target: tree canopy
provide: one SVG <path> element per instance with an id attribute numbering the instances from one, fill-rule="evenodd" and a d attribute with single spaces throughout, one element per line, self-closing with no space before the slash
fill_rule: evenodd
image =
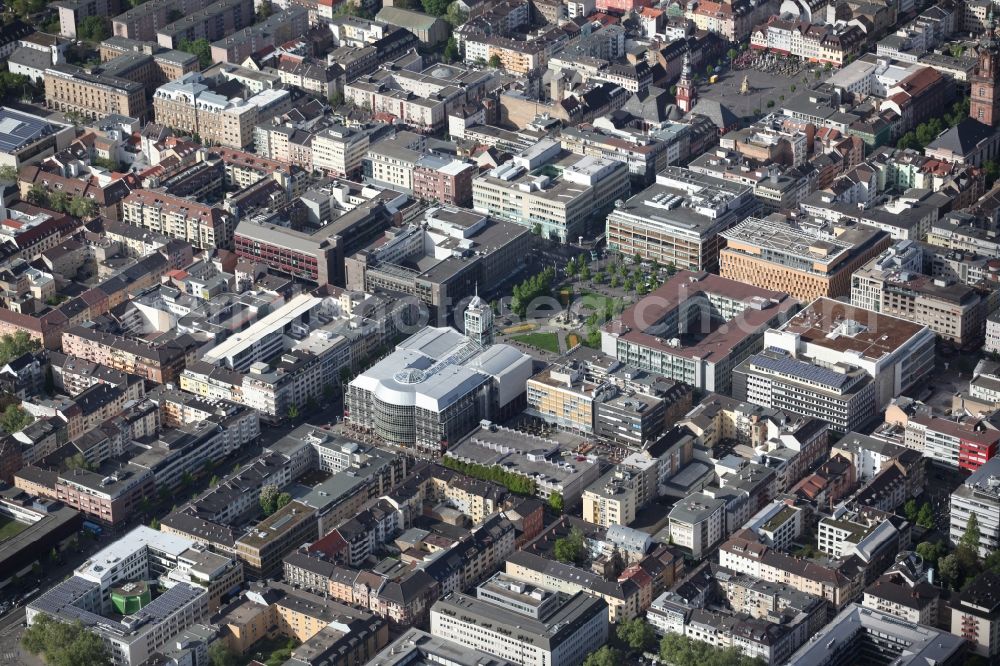
<path id="1" fill-rule="evenodd" d="M 106 39 L 110 34 L 108 25 L 110 21 L 107 17 L 98 16 L 88 16 L 78 23 L 77 28 L 77 36 L 82 40 L 94 42 L 100 42 Z"/>
<path id="2" fill-rule="evenodd" d="M 445 15 L 452 0 L 420 0 L 425 13 L 437 17 L 441 17 Z"/>
<path id="3" fill-rule="evenodd" d="M 587 554 L 584 534 L 579 528 L 573 527 L 567 536 L 557 540 L 554 545 L 553 553 L 559 561 L 566 563 L 582 564 L 586 559 Z"/>
<path id="4" fill-rule="evenodd" d="M 207 39 L 202 38 L 194 40 L 181 39 L 178 44 L 178 49 L 197 56 L 199 60 L 199 64 L 202 69 L 209 67 L 212 63 L 211 46 Z"/>
<path id="5" fill-rule="evenodd" d="M 72 624 L 59 622 L 43 614 L 36 617 L 30 627 L 26 629 L 22 637 L 22 645 L 31 653 L 44 656 L 47 666 L 111 666 L 111 658 L 102 640 L 95 634 L 86 630 L 79 621 Z"/>
<path id="6" fill-rule="evenodd" d="M 644 652 L 652 648 L 656 642 L 656 634 L 651 625 L 641 617 L 637 617 L 618 624 L 616 631 L 618 638 L 628 645 L 631 649 Z"/>
<path id="7" fill-rule="evenodd" d="M 265 515 L 270 517 L 278 508 L 279 490 L 277 486 L 273 484 L 266 484 L 261 489 L 259 503 Z"/>
<path id="8" fill-rule="evenodd" d="M 28 352 L 39 349 L 40 345 L 37 339 L 33 338 L 25 331 L 18 331 L 13 334 L 6 334 L 0 337 L 0 365 L 4 365 Z"/>
<path id="9" fill-rule="evenodd" d="M 34 417 L 18 405 L 9 405 L 0 416 L 0 425 L 6 432 L 11 433 L 19 432 L 29 425 L 34 422 Z"/>
<path id="10" fill-rule="evenodd" d="M 493 482 L 502 485 L 515 494 L 533 496 L 536 491 L 536 484 L 534 480 L 527 477 L 507 470 L 497 466 L 489 466 L 467 463 L 446 455 L 440 462 L 443 466 L 474 478 Z"/>
<path id="11" fill-rule="evenodd" d="M 606 645 L 589 654 L 583 662 L 584 666 L 618 666 L 623 663 L 624 657 L 621 651 Z"/>

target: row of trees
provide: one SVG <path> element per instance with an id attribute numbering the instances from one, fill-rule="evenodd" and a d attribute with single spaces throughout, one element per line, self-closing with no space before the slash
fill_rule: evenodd
<path id="1" fill-rule="evenodd" d="M 924 559 L 927 566 L 936 567 L 941 579 L 941 584 L 953 590 L 962 590 L 967 586 L 981 573 L 986 571 L 1000 572 L 1000 551 L 991 552 L 985 559 L 979 559 L 979 545 L 981 534 L 977 516 L 973 512 L 969 519 L 964 532 L 953 552 L 949 553 L 947 545 L 943 543 L 921 542 L 916 548 L 916 552 Z"/>
<path id="2" fill-rule="evenodd" d="M 527 279 L 523 282 L 514 286 L 513 291 L 513 298 L 511 302 L 511 308 L 519 317 L 524 317 L 527 312 L 528 306 L 534 299 L 545 296 L 551 296 L 552 283 L 555 277 L 555 270 L 551 267 L 547 267 L 540 273 Z"/>
<path id="3" fill-rule="evenodd" d="M 514 473 L 497 466 L 488 466 L 464 462 L 446 455 L 441 461 L 442 465 L 448 468 L 477 479 L 490 481 L 504 486 L 513 493 L 526 496 L 534 496 L 536 492 L 536 484 L 534 480 L 519 474 Z"/>
<path id="4" fill-rule="evenodd" d="M 897 142 L 897 147 L 903 149 L 909 148 L 922 149 L 930 143 L 946 128 L 954 127 L 968 117 L 970 101 L 967 96 L 953 103 L 950 111 L 946 112 L 939 118 L 932 118 L 918 126 L 913 130 L 904 134 Z"/>
<path id="5" fill-rule="evenodd" d="M 904 506 L 904 513 L 908 521 L 926 529 L 933 529 L 934 525 L 934 513 L 930 503 L 925 501 L 923 505 L 919 507 L 914 499 L 909 499 Z"/>
<path id="6" fill-rule="evenodd" d="M 718 649 L 705 642 L 695 640 L 679 634 L 669 633 L 659 641 L 659 655 L 661 662 L 673 666 L 763 666 L 767 663 L 761 659 L 746 656 L 736 648 Z M 637 618 L 619 624 L 616 631 L 618 638 L 634 651 L 645 652 L 656 648 L 656 635 L 651 626 L 643 619 Z M 627 655 L 617 648 L 606 645 L 590 654 L 584 662 L 584 666 L 617 666 L 627 662 Z"/>
<path id="7" fill-rule="evenodd" d="M 36 183 L 29 190 L 27 197 L 28 202 L 34 205 L 50 209 L 59 212 L 66 213 L 75 217 L 86 219 L 96 217 L 99 210 L 97 202 L 90 198 L 79 196 L 70 196 L 67 192 L 60 190 L 51 192 L 40 184 Z"/>

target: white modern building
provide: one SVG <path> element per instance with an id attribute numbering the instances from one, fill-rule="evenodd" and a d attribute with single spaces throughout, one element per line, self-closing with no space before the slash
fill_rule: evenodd
<path id="1" fill-rule="evenodd" d="M 677 502 L 668 515 L 669 521 L 669 533 L 673 544 L 689 551 L 694 558 L 699 559 L 714 546 L 722 540 L 725 535 L 725 518 L 726 500 L 713 498 L 703 493 L 694 493 Z"/>
<path id="2" fill-rule="evenodd" d="M 949 537 L 951 542 L 957 544 L 963 535 L 971 515 L 976 514 L 980 536 L 980 555 L 984 557 L 1000 548 L 1000 458 L 993 458 L 974 472 L 959 486 L 950 495 L 950 520 Z"/>
<path id="3" fill-rule="evenodd" d="M 459 593 L 446 596 L 432 606 L 430 616 L 430 634 L 450 640 L 467 648 L 497 655 L 523 666 L 577 666 L 590 654 L 606 643 L 608 636 L 608 606 L 605 601 L 581 591 L 572 596 L 538 587 L 499 573 L 477 589 L 477 597 Z"/>

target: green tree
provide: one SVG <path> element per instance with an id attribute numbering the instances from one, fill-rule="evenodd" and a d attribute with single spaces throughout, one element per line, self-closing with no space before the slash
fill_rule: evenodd
<path id="1" fill-rule="evenodd" d="M 992 160 L 988 160 L 984 162 L 983 167 L 986 180 L 986 184 L 987 188 L 992 187 L 993 184 L 997 179 L 1000 174 L 1000 167 L 996 161 Z"/>
<path id="2" fill-rule="evenodd" d="M 34 418 L 20 406 L 12 404 L 8 406 L 0 416 L 0 425 L 7 433 L 15 433 L 22 430 L 33 422 Z"/>
<path id="3" fill-rule="evenodd" d="M 939 559 L 938 564 L 938 570 L 943 584 L 948 588 L 957 589 L 962 579 L 962 570 L 960 562 L 955 554 L 950 554 Z"/>
<path id="4" fill-rule="evenodd" d="M 270 517 L 277 509 L 277 502 L 279 495 L 279 490 L 277 486 L 273 484 L 266 484 L 261 489 L 259 503 L 265 515 Z"/>
<path id="5" fill-rule="evenodd" d="M 557 492 L 552 492 L 549 497 L 548 502 L 549 505 L 552 510 L 559 514 L 563 513 L 564 507 L 564 503 L 563 496 Z"/>
<path id="6" fill-rule="evenodd" d="M 656 634 L 651 625 L 642 618 L 637 617 L 618 624 L 616 631 L 618 638 L 634 650 L 644 652 L 650 649 L 655 645 L 656 639 Z"/>
<path id="7" fill-rule="evenodd" d="M 928 529 L 933 529 L 934 525 L 934 515 L 932 507 L 929 503 L 925 502 L 920 509 L 916 521 L 919 526 Z"/>
<path id="8" fill-rule="evenodd" d="M 88 16 L 77 24 L 77 36 L 83 40 L 93 42 L 100 42 L 106 39 L 110 34 L 109 25 L 110 21 L 107 17 L 97 16 Z"/>
<path id="9" fill-rule="evenodd" d="M 18 331 L 13 334 L 6 334 L 0 337 L 0 365 L 3 365 L 21 356 L 26 353 L 39 349 L 40 345 L 37 339 L 33 338 L 25 331 Z"/>
<path id="10" fill-rule="evenodd" d="M 10 183 L 16 182 L 18 179 L 18 170 L 14 167 L 9 165 L 0 166 L 0 181 Z"/>
<path id="11" fill-rule="evenodd" d="M 292 501 L 291 495 L 287 493 L 281 493 L 276 500 L 276 510 L 283 508 L 285 506 Z"/>
<path id="12" fill-rule="evenodd" d="M 915 551 L 923 559 L 926 567 L 937 568 L 939 559 L 947 553 L 947 549 L 942 543 L 922 542 L 916 546 Z"/>
<path id="13" fill-rule="evenodd" d="M 199 64 L 202 69 L 209 67 L 212 63 L 211 46 L 207 39 L 202 38 L 194 40 L 181 39 L 178 44 L 178 49 L 197 56 L 199 60 Z"/>
<path id="14" fill-rule="evenodd" d="M 970 513 L 965 530 L 958 543 L 957 549 L 966 549 L 972 553 L 978 554 L 981 536 L 981 531 L 978 524 L 978 516 L 974 513 Z"/>
<path id="15" fill-rule="evenodd" d="M 22 644 L 30 653 L 43 656 L 47 666 L 110 666 L 111 658 L 102 640 L 95 634 L 85 629 L 79 621 L 69 624 L 56 621 L 47 615 L 42 614 L 35 617 L 31 625 L 25 631 L 22 637 Z"/>
<path id="16" fill-rule="evenodd" d="M 462 10 L 457 2 L 452 2 L 448 7 L 446 12 L 444 18 L 454 29 L 464 24 L 468 19 L 468 13 Z"/>
<path id="17" fill-rule="evenodd" d="M 698 641 L 676 633 L 668 633 L 660 640 L 660 660 L 673 666 L 767 666 L 764 660 L 745 656 L 737 648 L 718 649 L 705 642 Z"/>
<path id="18" fill-rule="evenodd" d="M 555 542 L 553 552 L 557 560 L 566 563 L 572 563 L 581 564 L 586 558 L 585 538 L 580 528 L 574 527 L 567 536 L 559 539 Z"/>
<path id="19" fill-rule="evenodd" d="M 256 13 L 257 22 L 261 22 L 265 20 L 273 14 L 273 9 L 271 4 L 269 0 L 264 0 L 261 4 Z"/>
<path id="20" fill-rule="evenodd" d="M 498 54 L 493 54 L 488 61 L 488 66 L 492 68 L 496 69 L 501 68 L 502 62 Z"/>
<path id="21" fill-rule="evenodd" d="M 594 652 L 590 653 L 584 661 L 582 666 L 619 666 L 624 660 L 624 656 L 620 651 L 609 646 L 605 645 Z"/>
<path id="22" fill-rule="evenodd" d="M 300 413 L 297 405 L 293 403 L 288 407 L 287 414 L 289 419 L 293 420 L 298 418 Z"/>
<path id="23" fill-rule="evenodd" d="M 209 486 L 210 488 L 214 488 L 218 486 L 220 482 L 219 476 L 213 475 L 210 480 L 209 482 Z"/>
<path id="24" fill-rule="evenodd" d="M 242 662 L 240 656 L 231 650 L 225 641 L 219 640 L 209 646 L 208 655 L 211 666 L 239 666 Z"/>
<path id="25" fill-rule="evenodd" d="M 160 530 L 161 525 L 159 520 L 155 517 L 150 521 L 149 526 L 150 528 L 156 530 Z"/>
<path id="26" fill-rule="evenodd" d="M 342 93 L 338 91 L 335 91 L 328 100 L 331 107 L 335 109 L 338 108 L 344 104 L 344 97 Z"/>
<path id="27" fill-rule="evenodd" d="M 592 276 L 590 267 L 586 264 L 584 264 L 580 273 L 580 277 L 584 280 L 589 280 Z"/>
<path id="28" fill-rule="evenodd" d="M 90 219 L 96 217 L 99 209 L 96 201 L 88 197 L 75 196 L 70 201 L 66 212 L 76 217 L 83 219 Z"/>
<path id="29" fill-rule="evenodd" d="M 437 17 L 441 17 L 445 15 L 452 0 L 421 0 L 425 13 Z"/>
<path id="30" fill-rule="evenodd" d="M 43 207 L 47 207 L 49 200 L 49 194 L 47 189 L 39 183 L 35 183 L 30 188 L 26 197 L 28 202 L 36 206 Z"/>
<path id="31" fill-rule="evenodd" d="M 904 504 L 904 514 L 909 522 L 914 523 L 916 522 L 919 510 L 916 500 L 911 498 Z"/>
<path id="32" fill-rule="evenodd" d="M 734 48 L 730 48 L 727 53 L 727 57 L 729 58 L 730 62 L 734 61 L 739 55 L 739 51 Z"/>
<path id="33" fill-rule="evenodd" d="M 459 59 L 460 53 L 459 47 L 456 39 L 453 35 L 449 37 L 443 52 L 443 57 L 445 61 L 451 63 Z"/>

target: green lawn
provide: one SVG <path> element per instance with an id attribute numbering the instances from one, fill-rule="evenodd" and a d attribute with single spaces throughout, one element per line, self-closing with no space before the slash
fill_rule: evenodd
<path id="1" fill-rule="evenodd" d="M 0 516 L 0 542 L 4 541 L 16 535 L 25 530 L 28 526 L 5 516 Z"/>
<path id="2" fill-rule="evenodd" d="M 558 354 L 559 352 L 559 342 L 557 334 L 540 332 L 541 333 L 531 333 L 514 336 L 512 339 L 521 343 Z"/>

